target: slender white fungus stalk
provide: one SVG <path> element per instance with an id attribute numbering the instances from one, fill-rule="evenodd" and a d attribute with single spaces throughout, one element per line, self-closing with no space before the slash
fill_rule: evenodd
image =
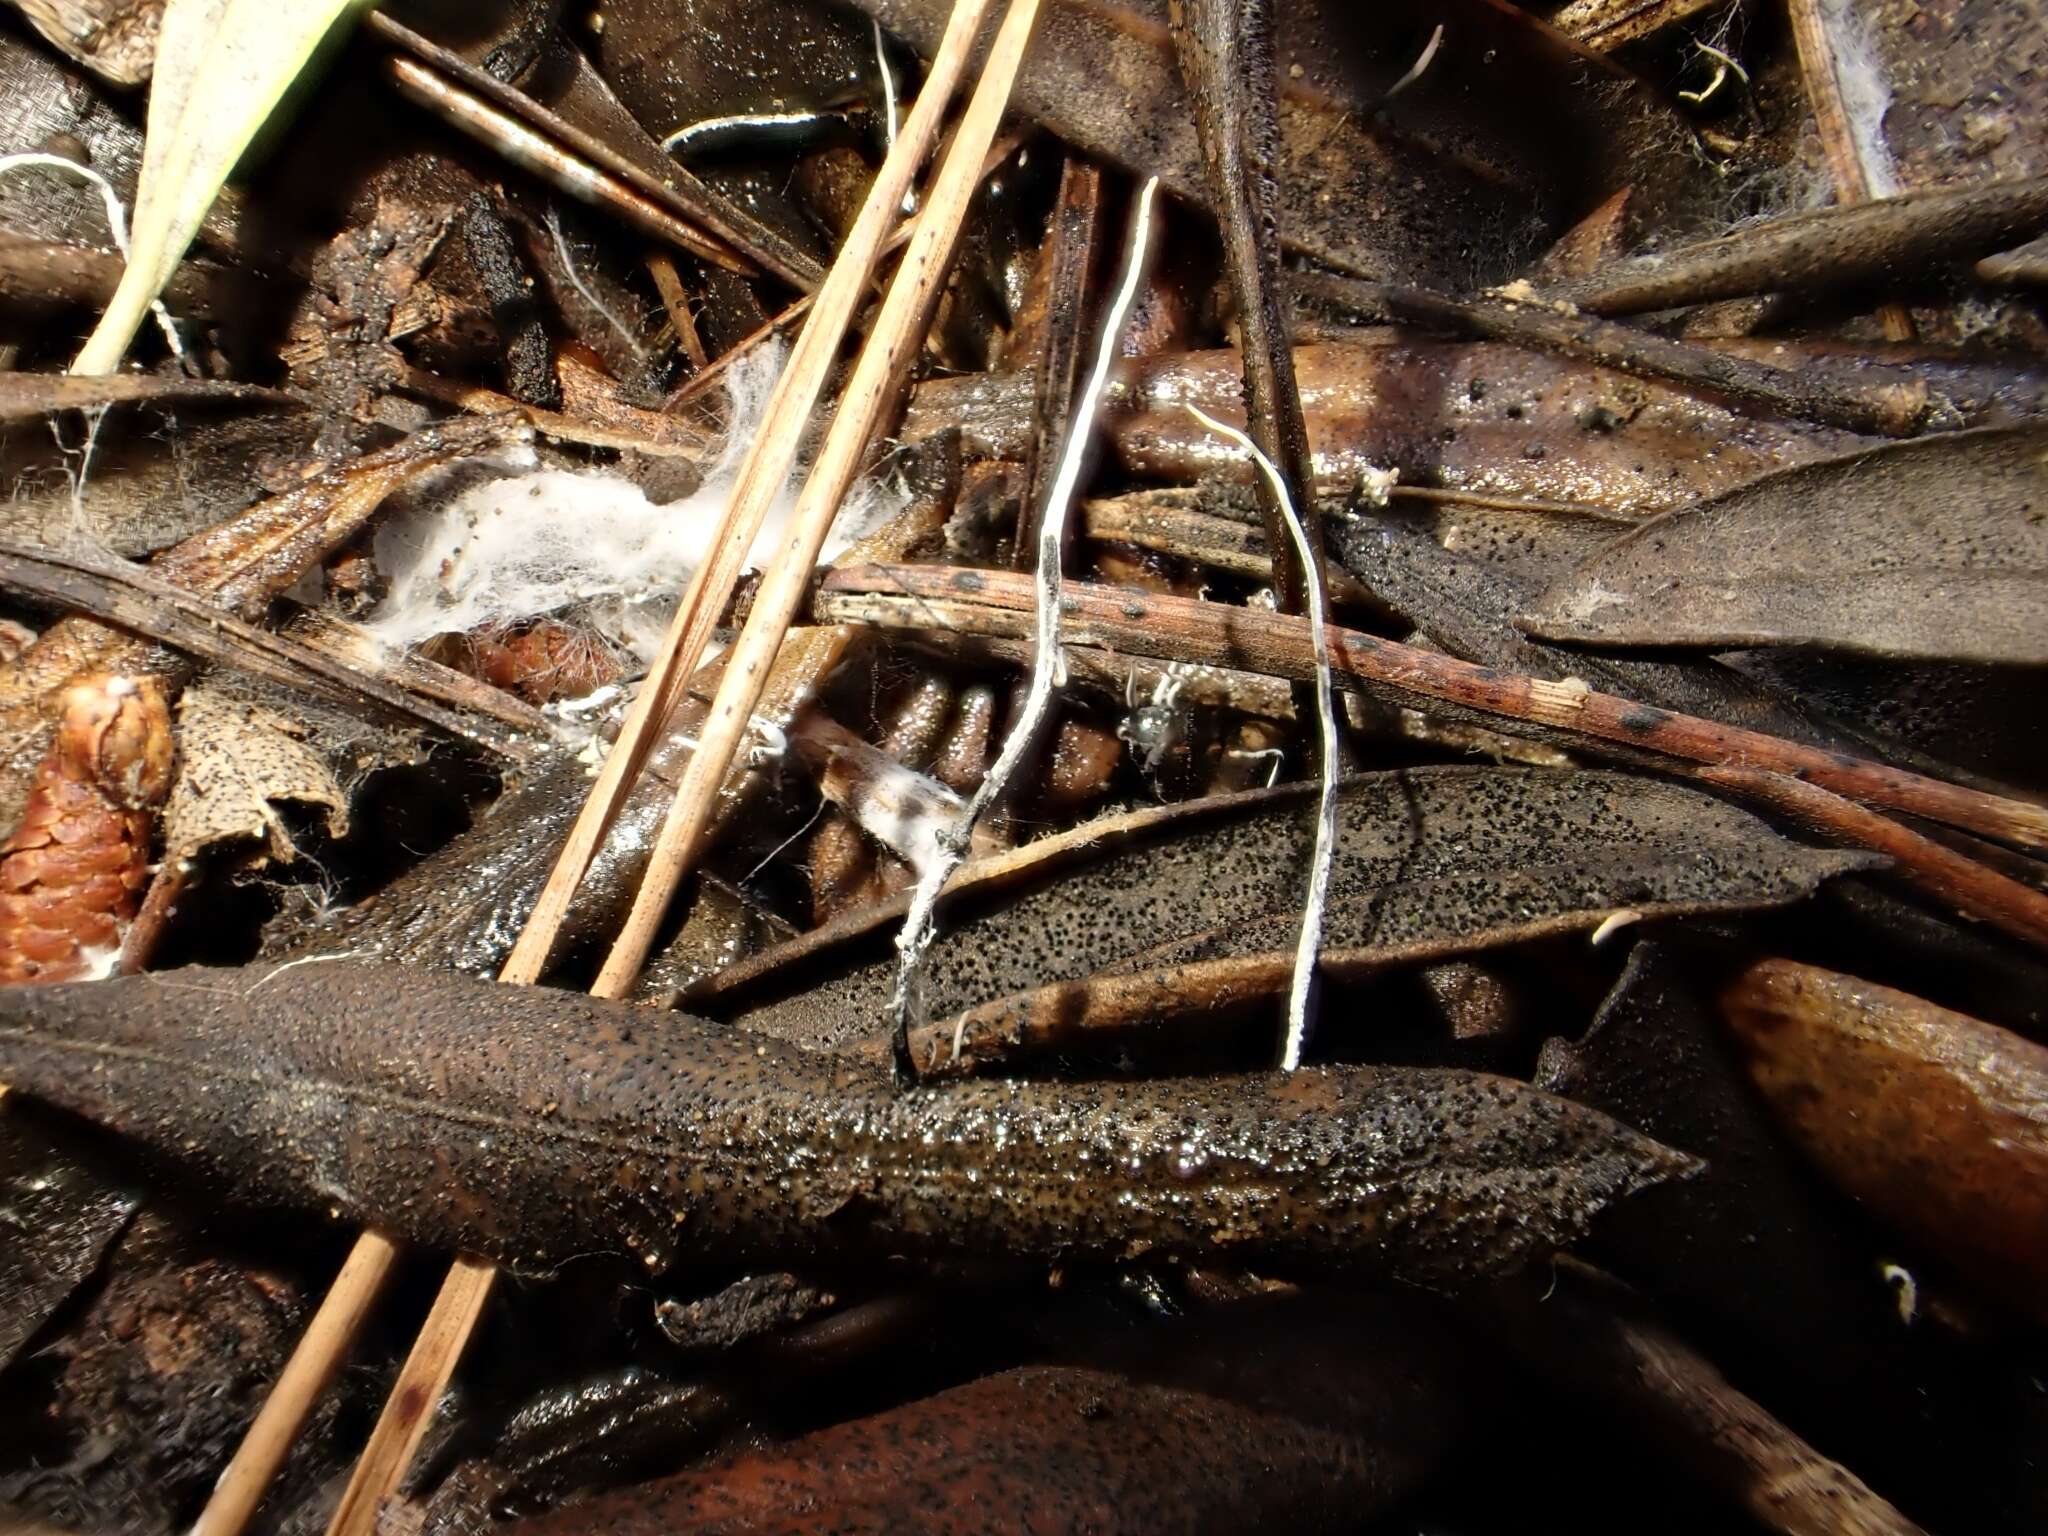
<path id="1" fill-rule="evenodd" d="M 1026 702 L 998 757 L 916 883 L 897 943 L 900 961 L 890 1008 L 901 1039 L 906 1034 L 918 970 L 935 933 L 934 910 L 944 883 L 964 857 L 975 822 L 999 799 L 1046 717 L 1065 670 L 1058 633 L 1063 584 L 1062 561 L 1065 527 L 1091 442 L 1094 424 L 1126 321 L 1144 274 L 1158 177 L 1143 184 L 1133 214 L 1129 245 L 1120 283 L 1104 325 L 1093 366 L 1078 403 L 1041 522 L 1036 553 L 1036 621 L 1032 668 Z"/>
<path id="2" fill-rule="evenodd" d="M 1310 632 L 1316 671 L 1316 694 L 1321 753 L 1321 780 L 1313 860 L 1289 996 L 1282 1069 L 1291 1072 L 1299 1067 L 1309 1028 L 1310 998 L 1322 933 L 1336 832 L 1336 802 L 1339 762 L 1324 595 L 1304 524 L 1277 469 L 1243 431 L 1212 418 L 1191 404 L 1186 407 L 1201 424 L 1236 443 L 1257 467 L 1274 491 L 1304 572 Z"/>

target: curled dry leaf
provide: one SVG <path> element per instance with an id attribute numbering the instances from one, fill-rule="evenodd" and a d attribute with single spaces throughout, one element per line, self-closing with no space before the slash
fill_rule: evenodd
<path id="1" fill-rule="evenodd" d="M 307 743 L 307 730 L 281 715 L 204 683 L 187 690 L 179 707 L 181 767 L 165 812 L 165 860 L 189 861 L 214 845 L 252 838 L 263 841 L 269 857 L 281 863 L 293 861 L 299 854 L 275 808 L 284 801 L 322 808 L 329 835 L 342 836 L 348 828 L 348 798 L 319 752 Z"/>
<path id="2" fill-rule="evenodd" d="M 71 685 L 60 698 L 56 734 L 31 787 L 21 823 L 0 852 L 0 983 L 45 982 L 84 977 L 112 960 L 147 879 L 154 814 L 170 780 L 174 750 L 168 709 L 160 686 L 151 678 L 95 673 Z"/>
<path id="3" fill-rule="evenodd" d="M 1523 619 L 1524 629 L 1546 638 L 1595 644 L 1662 646 L 1814 645 L 1879 656 L 2036 665 L 2048 660 L 2048 449 L 2048 427 L 2029 427 L 1939 435 L 1783 471 L 1701 505 L 1668 513 L 1606 546 L 1551 589 Z"/>
<path id="4" fill-rule="evenodd" d="M 1788 1132 L 1836 1183 L 1919 1243 L 1929 1257 L 1962 1273 L 2036 1322 L 2048 1320 L 2048 1048 L 1894 989 L 1784 959 L 1752 965 L 1722 992 L 1721 1007 L 1751 1074 Z"/>

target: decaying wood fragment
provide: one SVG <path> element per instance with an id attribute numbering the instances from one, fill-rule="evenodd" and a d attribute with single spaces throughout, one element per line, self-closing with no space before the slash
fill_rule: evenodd
<path id="1" fill-rule="evenodd" d="M 21 1112 L 21 1099 L 9 1104 L 0 1097 L 0 1207 L 9 1230 L 7 1243 L 0 1245 L 0 1292 L 8 1301 L 0 1316 L 0 1372 L 12 1366 L 36 1334 L 94 1271 L 142 1203 L 138 1191 L 112 1179 L 85 1140 L 59 1127 L 41 1125 Z"/>

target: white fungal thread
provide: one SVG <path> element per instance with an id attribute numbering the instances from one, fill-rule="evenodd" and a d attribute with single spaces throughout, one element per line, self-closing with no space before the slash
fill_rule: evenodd
<path id="1" fill-rule="evenodd" d="M 888 61 L 882 28 L 878 18 L 872 21 L 877 66 L 882 80 L 885 105 L 885 119 L 887 146 L 893 150 L 900 127 L 900 113 L 894 73 Z M 918 200 L 916 189 L 907 189 L 900 205 L 901 212 L 907 216 L 917 212 Z"/>
<path id="2" fill-rule="evenodd" d="M 0 174 L 28 168 L 53 169 L 78 177 L 93 186 L 100 194 L 114 244 L 125 263 L 131 258 L 126 210 L 109 180 L 97 170 L 62 156 L 46 152 L 21 152 L 0 157 Z M 170 352 L 183 366 L 186 355 L 172 318 L 160 299 L 152 299 L 150 306 L 164 335 Z"/>
<path id="3" fill-rule="evenodd" d="M 1325 598 L 1303 521 L 1277 468 L 1243 431 L 1211 417 L 1190 403 L 1186 409 L 1206 427 L 1238 444 L 1273 489 L 1303 571 L 1314 665 L 1321 765 L 1316 835 L 1309 883 L 1290 988 L 1281 1070 L 1289 1072 L 1298 1069 L 1309 1030 L 1310 997 L 1320 947 L 1336 833 L 1336 804 L 1339 764 Z"/>
<path id="4" fill-rule="evenodd" d="M 1419 80 L 1430 67 L 1438 53 L 1445 35 L 1445 26 L 1437 24 L 1421 53 L 1407 71 L 1391 85 L 1380 99 L 1379 106 L 1383 107 Z"/>
<path id="5" fill-rule="evenodd" d="M 1136 202 L 1124 270 L 1102 332 L 1091 372 L 1078 402 L 1040 526 L 1036 562 L 1036 620 L 1032 668 L 1026 702 L 997 759 L 968 804 L 941 840 L 940 852 L 918 879 L 898 938 L 899 966 L 890 1006 L 900 1040 L 907 1033 L 916 974 L 935 933 L 935 906 L 946 880 L 965 856 L 973 826 L 1002 793 L 1042 724 L 1066 670 L 1058 633 L 1063 586 L 1062 557 L 1064 531 L 1091 440 L 1095 421 L 1126 322 L 1144 274 L 1158 177 L 1144 183 Z"/>
<path id="6" fill-rule="evenodd" d="M 899 111 L 894 76 L 886 55 L 883 33 L 878 19 L 873 19 L 872 24 L 876 57 L 884 91 L 887 146 L 893 150 L 899 130 Z"/>
<path id="7" fill-rule="evenodd" d="M 545 220 L 568 281 L 581 298 L 619 335 L 637 361 L 646 362 L 648 354 L 635 332 L 590 288 L 580 274 L 556 208 L 551 205 L 547 211 Z"/>

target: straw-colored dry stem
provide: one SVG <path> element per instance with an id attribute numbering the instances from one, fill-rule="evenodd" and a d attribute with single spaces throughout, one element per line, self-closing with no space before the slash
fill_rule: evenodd
<path id="1" fill-rule="evenodd" d="M 453 1265 L 390 1394 L 383 1411 L 328 1528 L 328 1536 L 373 1536 L 382 1504 L 403 1477 L 490 1292 L 497 1270 L 487 1261 L 460 1257 Z"/>
<path id="2" fill-rule="evenodd" d="M 536 981 L 571 900 L 618 806 L 637 773 L 673 695 L 697 665 L 734 588 L 765 514 L 789 476 L 810 414 L 822 391 L 899 207 L 936 132 L 991 0 L 960 0 L 922 90 L 828 276 L 816 293 L 810 314 L 770 399 L 766 419 L 739 471 L 718 542 L 687 588 L 645 686 L 641 689 L 500 979 L 521 984 Z"/>
<path id="3" fill-rule="evenodd" d="M 996 136 L 1037 13 L 1037 0 L 1013 0 L 940 169 L 932 181 L 926 203 L 791 519 L 786 541 L 767 569 L 692 758 L 630 914 L 592 991 L 604 997 L 625 996 L 642 967 L 670 898 L 695 857 L 728 764 L 738 750 L 769 668 L 803 597 L 825 537 L 883 415 L 896 400 L 950 268 L 952 252 L 978 180 L 982 160 Z M 793 459 L 799 423 L 773 405 L 762 444 L 788 433 L 787 455 Z M 866 224 L 884 188 L 879 178 L 860 219 Z M 729 540 L 719 551 L 737 574 L 739 559 Z M 914 126 L 926 106 L 930 85 L 911 115 Z M 822 290 L 813 325 L 829 314 Z M 780 447 L 770 447 L 765 455 L 782 459 Z M 907 125 L 898 149 L 913 133 Z M 750 527 L 740 551 L 753 541 Z"/>

